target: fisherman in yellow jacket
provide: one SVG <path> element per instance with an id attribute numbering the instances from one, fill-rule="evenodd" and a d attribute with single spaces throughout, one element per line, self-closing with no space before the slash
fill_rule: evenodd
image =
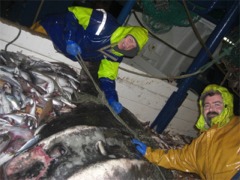
<path id="1" fill-rule="evenodd" d="M 195 126 L 201 130 L 201 135 L 192 141 L 191 145 L 186 145 L 181 149 L 172 149 L 168 150 L 156 149 L 154 150 L 146 145 L 142 142 L 134 138 L 132 141 L 136 148 L 146 159 L 155 164 L 165 168 L 178 170 L 186 172 L 197 173 L 202 179 L 211 180 L 223 180 L 240 179 L 239 169 L 240 171 L 240 120 L 239 116 L 234 116 L 233 111 L 233 97 L 227 89 L 217 85 L 213 84 L 206 87 L 202 93 L 199 103 L 201 111 L 201 114 Z"/>
<path id="2" fill-rule="evenodd" d="M 136 26 L 120 26 L 113 16 L 102 9 L 93 9 L 85 7 L 76 6 L 72 7 L 69 7 L 67 13 L 59 15 L 48 16 L 32 26 L 32 29 L 38 32 L 49 35 L 54 45 L 55 49 L 71 59 L 71 60 L 76 61 L 76 56 L 80 53 L 84 61 L 96 62 L 101 61 L 98 72 L 98 76 L 100 87 L 105 94 L 109 104 L 117 114 L 122 111 L 122 106 L 119 102 L 117 93 L 115 89 L 115 80 L 117 77 L 119 64 L 120 64 L 124 57 L 134 57 L 140 52 L 148 40 L 148 31 L 144 28 Z"/>

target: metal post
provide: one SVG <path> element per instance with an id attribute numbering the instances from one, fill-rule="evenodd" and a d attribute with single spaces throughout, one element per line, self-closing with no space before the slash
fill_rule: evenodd
<path id="1" fill-rule="evenodd" d="M 187 95 L 187 92 L 191 84 L 196 77 L 195 75 L 194 77 L 190 77 L 183 80 L 179 83 L 177 92 L 173 92 L 173 93 L 166 103 L 162 110 L 158 115 L 150 127 L 153 128 L 157 125 L 156 131 L 161 134 L 170 122 L 177 112 L 182 103 L 185 99 Z M 233 3 L 233 5 L 229 9 L 224 17 L 216 27 L 209 37 L 206 43 L 206 45 L 212 54 L 214 52 L 222 40 L 223 38 L 230 29 L 234 22 L 238 17 L 239 9 L 239 5 L 238 0 Z M 209 59 L 208 54 L 204 48 L 202 48 L 186 73 L 190 73 L 194 72 L 206 63 Z"/>
<path id="2" fill-rule="evenodd" d="M 136 0 L 128 0 L 125 4 L 120 13 L 117 19 L 118 23 L 122 25 L 125 21 L 128 15 L 130 14 L 131 10 L 135 4 L 136 2 Z"/>

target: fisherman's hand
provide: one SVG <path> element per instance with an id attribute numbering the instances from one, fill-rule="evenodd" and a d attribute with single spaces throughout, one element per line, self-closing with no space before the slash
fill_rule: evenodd
<path id="1" fill-rule="evenodd" d="M 146 153 L 147 146 L 142 142 L 136 139 L 132 139 L 132 141 L 131 141 L 135 146 L 137 151 L 139 152 L 144 156 Z"/>
<path id="2" fill-rule="evenodd" d="M 113 99 L 108 99 L 108 102 L 109 104 L 116 113 L 117 114 L 121 113 L 123 108 L 122 104 L 117 101 Z"/>
<path id="3" fill-rule="evenodd" d="M 79 45 L 73 41 L 69 40 L 67 42 L 66 49 L 67 53 L 73 56 L 77 56 L 77 55 L 82 53 L 82 51 Z"/>

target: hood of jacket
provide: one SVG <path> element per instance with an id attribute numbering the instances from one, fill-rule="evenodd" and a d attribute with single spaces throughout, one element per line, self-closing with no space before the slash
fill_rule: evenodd
<path id="1" fill-rule="evenodd" d="M 234 115 L 233 112 L 233 97 L 231 93 L 224 87 L 214 84 L 210 84 L 212 85 L 208 85 L 203 91 L 201 95 L 202 96 L 206 93 L 212 91 L 221 93 L 221 94 L 223 101 L 224 107 L 222 112 L 217 116 L 213 118 L 212 118 L 211 122 L 212 124 L 210 125 L 214 125 L 216 124 L 220 127 L 221 127 L 227 124 Z M 202 131 L 208 130 L 205 127 L 205 119 L 203 113 L 203 106 L 201 98 L 200 98 L 199 102 L 200 112 L 201 113 L 199 118 L 196 124 L 196 127 Z"/>
<path id="2" fill-rule="evenodd" d="M 137 26 L 119 26 L 114 32 L 111 37 L 111 42 L 112 46 L 114 44 L 116 45 L 117 43 L 128 35 L 132 35 L 135 39 L 137 42 L 139 49 L 138 53 L 139 53 L 147 42 L 148 40 L 148 32 L 145 28 Z M 122 55 L 120 52 L 119 55 Z"/>

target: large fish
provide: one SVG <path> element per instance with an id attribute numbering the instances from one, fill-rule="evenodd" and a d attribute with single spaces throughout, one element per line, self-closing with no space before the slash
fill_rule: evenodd
<path id="1" fill-rule="evenodd" d="M 120 123 L 114 118 L 109 110 L 103 105 L 87 103 L 76 109 L 72 112 L 61 117 L 47 124 L 39 133 L 42 140 L 30 150 L 17 156 L 11 161 L 4 165 L 5 178 L 14 179 L 39 179 L 40 177 L 44 179 L 125 179 L 165 179 L 165 176 L 171 176 L 170 171 L 155 166 L 144 159 L 136 152 L 134 147 L 131 143 L 132 134 Z M 150 143 L 154 143 L 148 133 L 144 132 L 140 124 L 130 112 L 125 109 L 122 118 L 127 118 L 125 122 L 132 128 L 134 127 L 134 131 L 142 137 L 149 140 Z M 18 168 L 20 161 L 23 168 Z"/>

